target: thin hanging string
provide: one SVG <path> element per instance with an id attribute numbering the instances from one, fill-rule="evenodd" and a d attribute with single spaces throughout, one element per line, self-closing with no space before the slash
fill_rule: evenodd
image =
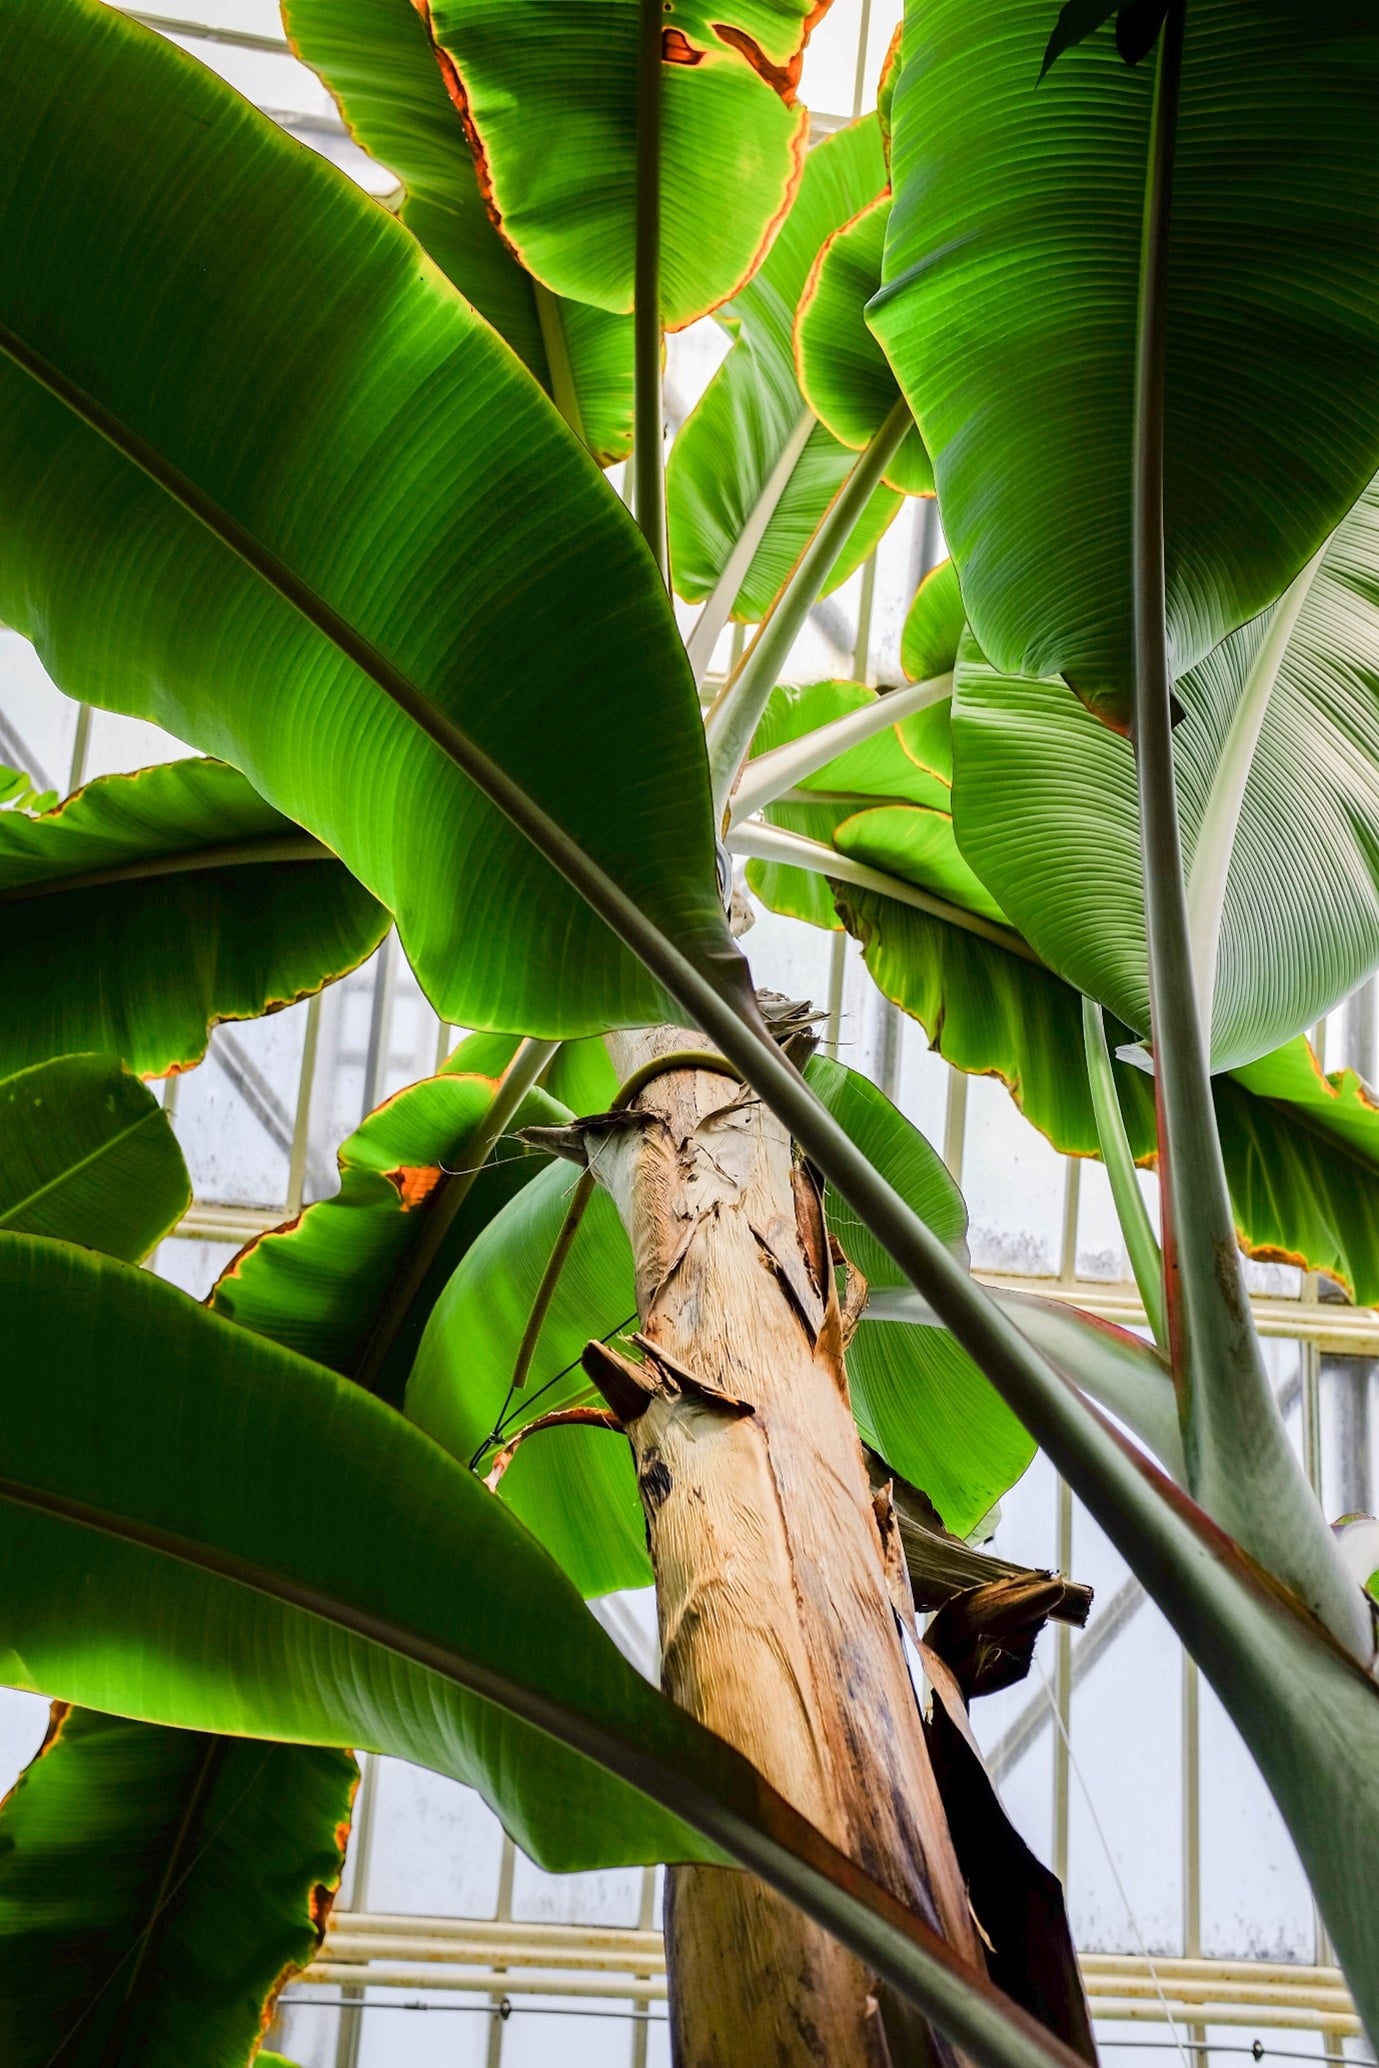
<path id="1" fill-rule="evenodd" d="M 671 1051 L 651 1058 L 632 1071 L 616 1092 L 609 1111 L 619 1114 L 631 1108 L 641 1091 L 663 1075 L 689 1069 L 714 1072 L 733 1079 L 741 1085 L 739 1096 L 751 1100 L 755 1095 L 742 1083 L 738 1072 L 721 1055 L 709 1050 L 688 1049 Z M 581 1363 L 582 1352 L 533 1393 L 525 1393 L 518 1413 L 509 1413 L 519 1378 L 525 1377 L 521 1357 L 506 1392 L 492 1431 L 476 1448 L 469 1462 L 469 1470 L 476 1470 L 486 1451 L 499 1445 L 519 1412 L 524 1418 L 532 1404 Z M 567 1187 L 567 1198 L 574 1193 L 578 1185 L 594 1173 L 605 1143 L 599 1142 L 588 1156 L 586 1170 Z M 636 1310 L 598 1340 L 605 1343 L 632 1326 L 638 1318 Z"/>
<path id="2" fill-rule="evenodd" d="M 1131 1927 L 1148 1968 L 1166 2022 L 1173 2036 L 1172 2042 L 1187 2068 L 1187 2049 L 1167 1999 L 1154 1957 L 1149 1951 L 1145 1936 L 1121 1876 L 1085 1776 L 1074 1750 L 1042 1661 L 1036 1657 L 1035 1661 L 1055 1726 L 1081 1790 Z"/>
<path id="3" fill-rule="evenodd" d="M 494 1149 L 481 1165 L 469 1167 L 451 1168 L 438 1158 L 436 1166 L 446 1178 L 452 1178 L 476 1174 L 485 1169 L 502 1167 L 508 1164 L 529 1160 L 533 1154 L 532 1150 L 524 1145 L 517 1154 L 501 1157 L 494 1153 L 499 1143 L 507 1141 L 518 1142 L 521 1138 L 518 1133 L 509 1131 L 498 1135 L 495 1140 Z"/>
<path id="4" fill-rule="evenodd" d="M 492 1431 L 478 1445 L 469 1462 L 469 1469 L 474 1472 L 486 1451 L 500 1446 L 512 1422 L 525 1416 L 534 1403 L 581 1364 L 583 1351 L 531 1393 L 525 1393 L 518 1407 L 509 1413 L 516 1389 L 509 1384 Z M 597 1339 L 606 1344 L 616 1335 L 626 1332 L 639 1319 L 635 1310 Z"/>

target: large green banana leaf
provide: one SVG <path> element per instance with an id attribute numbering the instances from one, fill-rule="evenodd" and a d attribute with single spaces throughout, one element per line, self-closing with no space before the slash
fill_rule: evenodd
<path id="1" fill-rule="evenodd" d="M 967 929 L 874 891 L 842 883 L 837 886 L 838 913 L 861 942 L 867 967 L 881 991 L 923 1024 L 933 1047 L 958 1070 L 999 1077 L 1030 1121 L 1058 1148 L 1070 1153 L 1096 1154 L 1097 1135 L 1081 1050 L 1080 996 L 1035 959 L 1013 952 Z M 1151 1154 L 1154 1146 L 1152 1081 L 1140 1072 L 1117 1062 L 1116 1078 L 1132 1146 L 1138 1158 Z M 1112 1023 L 1107 1030 L 1114 1045 L 1124 1044 L 1130 1036 Z"/>
<path id="2" fill-rule="evenodd" d="M 1153 66 L 1126 67 L 1109 35 L 1092 36 L 1038 76 L 1057 10 L 1046 0 L 910 0 L 894 110 L 892 211 L 883 288 L 870 314 L 933 458 L 946 527 L 972 625 L 993 666 L 1009 675 L 1062 676 L 1115 722 L 1126 721 L 1131 639 L 1131 434 L 1139 261 Z M 1309 8 L 1286 0 L 1192 0 L 1187 19 L 1167 277 L 1166 564 L 1171 647 L 1181 672 L 1279 596 L 1358 496 L 1379 462 L 1379 275 L 1368 258 L 1379 232 L 1379 28 L 1350 9 Z"/>
<path id="3" fill-rule="evenodd" d="M 632 329 L 630 320 L 554 296 L 522 268 L 490 220 L 462 119 L 447 82 L 453 78 L 434 48 L 424 12 L 407 0 L 282 0 L 283 21 L 292 47 L 329 88 L 353 137 L 405 185 L 400 217 L 446 274 L 515 349 L 603 465 L 625 457 L 632 440 Z"/>
<path id="4" fill-rule="evenodd" d="M 1323 550 L 1274 609 L 1234 634 L 1175 685 L 1184 714 L 1173 739 L 1199 1003 L 1212 1002 L 1212 1067 L 1227 1070 L 1267 1053 L 1316 1022 L 1379 962 L 1379 486 L 1372 483 Z M 1097 724 L 1060 683 L 1014 680 L 990 668 L 969 641 L 959 659 L 953 707 L 956 830 L 963 853 L 1044 961 L 1143 1034 L 1149 1021 L 1136 773 L 1130 743 Z"/>
<path id="5" fill-rule="evenodd" d="M 866 321 L 865 306 L 880 288 L 885 237 L 891 209 L 890 193 L 887 189 L 830 236 L 818 254 L 798 307 L 795 329 L 795 351 L 801 391 L 827 428 L 849 448 L 860 451 L 879 430 L 899 396 L 897 381 Z M 886 481 L 909 494 L 933 494 L 933 472 L 918 430 L 911 427 L 886 471 Z"/>
<path id="6" fill-rule="evenodd" d="M 191 1182 L 172 1130 L 154 1096 L 113 1057 L 69 1054 L 0 1080 L 0 1229 L 59 1237 L 132 1262 L 142 1261 L 191 1204 Z"/>
<path id="7" fill-rule="evenodd" d="M 543 1088 L 554 1098 L 562 1102 L 574 1116 L 602 1113 L 609 1109 L 618 1089 L 618 1079 L 604 1042 L 596 1037 L 582 1041 L 562 1043 L 540 1080 Z M 446 1067 L 454 1067 L 459 1060 L 458 1056 Z"/>
<path id="8" fill-rule="evenodd" d="M 1009 924 L 987 924 L 990 895 L 964 863 L 953 832 L 951 723 L 948 703 L 938 703 L 895 724 L 816 770 L 763 812 L 768 823 L 812 842 L 812 867 L 756 857 L 747 863 L 748 885 L 772 910 L 822 926 L 843 924 L 861 940 L 867 967 L 881 991 L 922 1022 L 936 1048 L 958 1069 L 1001 1077 L 1031 1121 L 1061 1148 L 1090 1155 L 1098 1144 L 1081 1051 L 1080 1003 L 1073 990 L 1050 971 Z M 885 700 L 859 684 L 820 684 L 776 689 L 754 741 L 754 759 L 809 735 L 845 714 Z M 849 834 L 862 841 L 877 828 L 885 833 L 874 884 L 839 881 L 828 864 Z M 1141 1072 L 1116 1065 L 1137 1154 L 1153 1148 L 1152 1091 Z M 750 822 L 729 834 L 730 843 L 751 852 Z M 900 901 L 907 884 L 923 892 L 919 907 Z"/>
<path id="9" fill-rule="evenodd" d="M 507 1133 L 477 1175 L 471 1169 L 475 1139 L 482 1134 L 498 1088 L 497 1078 L 471 1074 L 443 1074 L 406 1088 L 369 1115 L 339 1149 L 340 1189 L 279 1229 L 256 1239 L 226 1266 L 211 1295 L 214 1311 L 348 1377 L 359 1377 L 384 1398 L 399 1405 L 427 1317 L 458 1262 L 487 1222 L 547 1161 Z M 526 1094 L 511 1128 L 567 1120 L 567 1110 L 539 1091 Z"/>
<path id="10" fill-rule="evenodd" d="M 595 1036 L 560 1043 L 539 1076 L 540 1087 L 575 1115 L 607 1112 L 618 1089 L 618 1079 L 602 1037 Z M 467 1036 L 445 1062 L 442 1073 L 501 1075 L 508 1067 L 519 1046 L 519 1037 L 512 1035 L 484 1034 Z"/>
<path id="11" fill-rule="evenodd" d="M 109 1711 L 217 1732 L 385 1750 L 478 1785 L 531 1856 L 553 1868 L 675 1856 L 690 1842 L 662 1812 L 470 1690 L 522 1684 L 561 1704 L 650 1727 L 641 1682 L 620 1660 L 546 1557 L 471 1475 L 363 1389 L 209 1313 L 154 1278 L 54 1244 L 7 1236 L 0 1243 L 6 1358 L 0 1557 L 6 1600 L 0 1678 Z M 349 1614 L 376 1633 L 398 1626 L 469 1659 L 475 1676 L 467 1690 L 349 1628 Z M 245 1584 L 250 1572 L 277 1575 L 343 1605 L 333 1621 Z M 134 1537 L 154 1528 L 187 1548 L 176 1559 Z M 108 1519 L 96 1533 L 61 1508 L 63 1502 Z M 25 1383 L 42 1366 L 44 1386 Z"/>
<path id="12" fill-rule="evenodd" d="M 970 913 L 999 924 L 1007 922 L 1005 913 L 967 863 L 956 840 L 951 814 L 938 809 L 917 809 L 908 805 L 871 807 L 843 819 L 834 827 L 833 840 L 840 853 L 928 889 Z"/>
<path id="13" fill-rule="evenodd" d="M 284 1976 L 311 1957 L 339 1874 L 355 1776 L 354 1761 L 342 1751 L 215 1738 L 58 1706 L 45 1746 L 0 1807 L 0 2055 L 15 2068 L 104 2068 L 118 2057 L 156 2068 L 180 2068 L 191 2056 L 213 2068 L 243 2068 Z M 55 1235 L 134 1262 L 175 1223 L 191 1194 L 173 1132 L 150 1093 L 110 1058 L 69 1055 L 0 1083 L 0 1226 L 16 1233 Z"/>
<path id="14" fill-rule="evenodd" d="M 798 428 L 811 414 L 797 383 L 792 338 L 795 311 L 816 257 L 826 238 L 877 193 L 884 177 L 875 120 L 870 117 L 824 140 L 809 152 L 798 193 L 761 266 L 729 306 L 735 342 L 674 441 L 667 471 L 667 505 L 673 579 L 677 593 L 691 602 L 706 599 L 723 576 Z M 814 422 L 729 601 L 732 616 L 752 622 L 765 616 L 854 462 L 852 454 L 821 425 Z M 898 496 L 882 486 L 875 491 L 821 594 L 836 586 L 868 555 L 900 507 Z"/>
<path id="15" fill-rule="evenodd" d="M 0 1549 L 5 1608 L 0 1677 L 113 1712 L 222 1732 L 383 1749 L 480 1786 L 528 1852 L 553 1867 L 673 1858 L 738 1859 L 794 1897 L 993 2068 L 1070 2068 L 1073 2061 L 780 1799 L 742 1758 L 658 1693 L 622 1658 L 546 1554 L 474 1476 L 364 1390 L 214 1316 L 148 1274 L 49 1241 L 0 1236 L 0 1325 L 5 1341 Z"/>
<path id="16" fill-rule="evenodd" d="M 664 1014 L 666 995 L 459 767 L 501 775 L 554 841 L 578 842 L 698 964 L 732 954 L 717 895 L 702 728 L 687 664 L 655 566 L 630 517 L 516 359 L 433 268 L 403 227 L 169 43 L 94 0 L 17 0 L 0 15 L 0 123 L 7 140 L 0 194 L 0 617 L 35 636 L 50 674 L 71 693 L 146 717 L 243 767 L 256 789 L 327 842 L 396 915 L 409 958 L 441 1015 L 460 1024 L 568 1034 Z M 643 722 L 654 685 L 656 726 Z"/>
<path id="17" fill-rule="evenodd" d="M 589 1768 L 584 1750 L 678 1807 L 708 1838 L 800 1900 L 992 2068 L 1061 2060 L 990 1993 L 937 1956 L 926 1933 L 838 1856 L 744 1765 L 624 1666 L 545 1555 L 470 1475 L 365 1392 L 209 1315 L 148 1275 L 48 1242 L 0 1237 L 0 1320 L 8 1347 L 0 1547 L 6 1601 L 5 1678 L 79 1691 L 95 1704 L 208 1727 L 377 1745 L 491 1786 L 525 1844 L 548 1830 L 567 1856 L 689 1852 L 689 1834 Z M 1296 1836 L 1364 2016 L 1379 2028 L 1373 1913 L 1362 1872 L 1379 1828 L 1379 1690 L 1124 1440 L 1055 1387 L 1028 1404 L 1231 1704 Z M 567 1753 L 516 1713 L 582 1749 Z"/>
<path id="18" fill-rule="evenodd" d="M 585 0 L 575 9 L 560 0 L 428 0 L 432 36 L 452 66 L 450 81 L 479 163 L 481 183 L 499 227 L 525 266 L 556 293 L 618 313 L 632 308 L 637 198 L 638 48 L 641 0 Z M 799 180 L 808 136 L 808 112 L 795 100 L 802 52 L 816 8 L 812 0 L 679 0 L 661 31 L 661 311 L 666 326 L 677 329 L 731 296 L 761 261 Z"/>
<path id="19" fill-rule="evenodd" d="M 220 1020 L 254 1017 L 307 995 L 352 968 L 377 946 L 388 924 L 387 914 L 330 852 L 263 801 L 236 770 L 214 761 L 183 760 L 127 775 L 101 777 L 37 819 L 14 811 L 0 814 L 0 1065 L 9 1070 L 69 1051 L 112 1051 L 145 1076 L 196 1063 L 204 1054 L 211 1027 Z"/>
<path id="20" fill-rule="evenodd" d="M 202 1735 L 56 1705 L 48 1741 L 0 1808 L 0 2052 L 9 2068 L 101 2068 L 120 2060 L 151 2068 L 246 2068 L 279 1988 L 316 1952 L 339 1878 L 356 1777 L 355 1761 L 343 1751 Z"/>

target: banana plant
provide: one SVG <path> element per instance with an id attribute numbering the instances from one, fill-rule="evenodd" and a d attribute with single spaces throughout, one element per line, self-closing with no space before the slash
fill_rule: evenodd
<path id="1" fill-rule="evenodd" d="M 246 1913 L 240 1967 L 204 1981 L 218 2068 L 251 2059 L 269 1984 L 311 1950 L 309 1901 L 339 1867 L 320 1830 L 354 1749 L 404 1756 L 479 1787 L 529 1853 L 552 1868 L 668 1861 L 673 2042 L 680 2059 L 1072 2065 L 1094 2051 L 1055 1885 L 1036 1876 L 1031 1930 L 963 1849 L 992 1792 L 957 1747 L 967 1694 L 935 1638 L 927 1719 L 907 1669 L 917 1504 L 969 1626 L 996 1583 L 959 1539 L 1042 1446 L 1199 1660 L 1275 1792 L 1368 2029 L 1379 2033 L 1379 1698 L 1372 1603 L 1295 1462 L 1262 1371 L 1236 1238 L 1379 1285 L 1373 1112 L 1359 1084 L 1313 1073 L 1298 1030 L 1378 963 L 1369 777 L 1375 536 L 1365 497 L 1379 465 L 1379 294 L 1365 259 L 1378 217 L 1379 34 L 1327 0 L 1175 0 L 1131 37 L 1032 0 L 922 0 L 885 68 L 881 114 L 805 156 L 805 0 L 603 0 L 574 12 L 541 0 L 286 0 L 287 31 L 403 191 L 396 211 L 369 199 L 168 43 L 99 0 L 12 0 L 0 22 L 0 610 L 70 696 L 159 723 L 202 756 L 0 822 L 0 894 L 24 927 L 1 1095 L 0 1674 L 76 1713 L 6 1807 L 0 1926 L 54 1880 L 55 1794 L 134 1745 L 155 1804 L 137 1834 L 88 1836 L 139 1861 L 113 1923 L 70 1893 L 11 2015 L 16 2062 L 185 2060 L 182 1946 L 209 1930 L 178 1850 L 246 1741 L 264 1747 L 279 1880 Z M 236 1258 L 203 1308 L 135 1266 L 186 1198 L 144 1076 L 195 1064 L 215 1019 L 271 1009 L 362 960 L 390 920 L 435 1011 L 477 1034 L 451 1067 L 380 1107 L 340 1149 L 341 1190 Z M 962 1203 L 933 1148 L 856 1074 L 814 1056 L 810 1005 L 758 994 L 730 917 L 734 853 L 763 899 L 863 936 L 871 970 L 963 1068 L 1000 1072 L 1054 1139 L 1107 1160 L 1156 1344 L 973 1278 Z M 953 559 L 916 597 L 899 689 L 786 680 L 795 633 L 909 495 L 936 492 Z M 662 334 L 721 305 L 738 334 L 664 481 Z M 583 1597 L 651 1574 L 663 1636 L 659 1689 L 620 1659 Z M 705 679 L 732 614 L 761 621 L 726 680 Z M 1132 1173 L 1155 1156 L 1165 1223 L 1150 1227 Z M 632 515 L 598 465 L 625 453 L 630 392 Z M 1279 884 L 1320 922 L 1304 940 L 1270 901 Z M 687 643 L 668 585 L 706 602 Z M 1017 1575 L 1056 1614 L 1075 1589 Z"/>

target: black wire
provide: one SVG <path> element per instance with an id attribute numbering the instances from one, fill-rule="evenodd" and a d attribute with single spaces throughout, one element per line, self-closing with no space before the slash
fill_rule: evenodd
<path id="1" fill-rule="evenodd" d="M 391 2003 L 283 1995 L 281 2008 L 306 2007 L 361 2011 L 372 2010 L 454 2013 L 465 2012 L 499 2017 L 504 2022 L 518 2014 L 607 2019 L 665 2025 L 669 2017 L 654 2015 L 650 2010 L 608 2011 L 591 2008 L 515 2003 L 507 1997 L 494 2004 L 401 2002 Z M 1115 2039 L 1097 2038 L 1098 2049 L 1130 2048 L 1182 2052 L 1249 2055 L 1257 2062 L 1267 2058 L 1334 2064 L 1336 2068 L 1360 2068 L 1356 2058 L 1344 2054 L 1318 2053 L 1268 2046 L 1258 2039 L 1250 2044 L 1162 2040 L 1137 2038 Z"/>
<path id="2" fill-rule="evenodd" d="M 1316 2053 L 1267 2046 L 1259 2038 L 1248 2045 L 1188 2040 L 1184 2042 L 1135 2039 L 1097 2039 L 1098 2049 L 1131 2047 L 1208 2054 L 1227 2053 L 1249 2055 L 1258 2062 L 1268 2058 L 1306 2061 L 1320 2063 L 1343 2064 L 1343 2068 L 1360 2068 L 1357 2059 L 1344 2054 Z"/>
<path id="3" fill-rule="evenodd" d="M 508 1424 L 516 1419 L 563 1378 L 577 1368 L 582 1358 L 582 1354 L 574 1359 L 557 1373 L 525 1397 L 523 1401 L 499 1422 L 497 1432 L 500 1436 L 506 1433 Z M 635 1311 L 597 1340 L 605 1343 L 614 1335 L 622 1333 L 638 1318 Z M 509 1387 L 509 1397 L 514 1389 Z"/>
<path id="4" fill-rule="evenodd" d="M 578 2007 L 564 2008 L 554 2005 L 515 2003 L 506 1996 L 496 2003 L 461 2003 L 385 2002 L 307 1997 L 285 1994 L 280 1999 L 280 2011 L 301 2007 L 356 2011 L 468 2013 L 497 2017 L 504 2022 L 518 2014 L 592 2018 L 658 2025 L 668 2024 L 668 2017 L 637 2008 L 626 2011 Z M 1356 2068 L 1356 2064 L 1347 2063 L 1347 2068 Z M 1309 2060 L 1325 2057 L 1308 2056 Z"/>
<path id="5" fill-rule="evenodd" d="M 518 1407 L 508 1412 L 516 1390 L 510 1383 L 493 1429 L 478 1445 L 469 1462 L 469 1470 L 475 1471 L 486 1450 L 500 1446 L 510 1423 L 527 1410 L 540 1398 L 581 1364 L 582 1352 L 531 1393 L 526 1395 Z M 625 1332 L 638 1318 L 635 1310 L 597 1340 L 606 1344 L 612 1336 Z"/>

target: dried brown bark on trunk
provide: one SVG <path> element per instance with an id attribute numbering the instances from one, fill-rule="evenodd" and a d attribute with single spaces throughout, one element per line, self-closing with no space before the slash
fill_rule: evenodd
<path id="1" fill-rule="evenodd" d="M 674 1699 L 747 1754 L 796 1807 L 978 1965 L 982 1957 L 931 1770 L 897 1629 L 885 1548 L 848 1402 L 840 1317 L 818 1196 L 775 1117 L 725 1074 L 681 1069 L 655 1078 L 636 1099 L 637 1123 L 585 1135 L 586 1153 L 620 1208 L 633 1245 L 646 1365 L 621 1368 L 605 1353 L 601 1376 L 630 1429 L 655 1570 L 666 1688 Z M 826 1934 L 754 1878 L 728 1869 L 676 1868 L 668 1876 L 666 1929 L 677 2068 L 901 2068 L 901 2062 L 952 2060 L 944 2044 L 875 2002 L 871 1975 Z M 623 1078 L 651 1056 L 686 1047 L 683 1030 L 657 1028 L 610 1042 Z"/>

